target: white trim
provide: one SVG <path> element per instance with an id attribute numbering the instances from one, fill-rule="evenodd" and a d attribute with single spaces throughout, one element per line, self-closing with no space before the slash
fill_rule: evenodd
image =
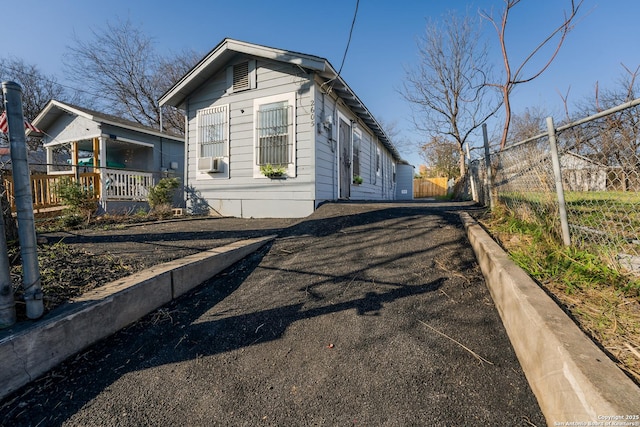
<path id="1" fill-rule="evenodd" d="M 225 93 L 228 95 L 254 89 L 258 86 L 256 85 L 257 79 L 256 72 L 257 74 L 257 60 L 253 59 L 247 59 L 237 62 L 233 63 L 226 68 L 226 85 L 227 87 Z M 234 90 L 234 68 L 239 65 L 247 62 L 247 73 L 248 87 L 240 89 Z"/>
<path id="2" fill-rule="evenodd" d="M 296 127 L 297 119 L 297 107 L 296 92 L 292 92 L 282 94 L 253 99 L 253 138 L 252 142 L 253 146 L 253 178 L 260 178 L 269 179 L 261 173 L 257 160 L 258 132 L 257 134 L 258 114 L 258 110 L 261 105 L 285 101 L 292 107 L 292 113 L 291 122 L 292 120 L 291 136 L 292 140 L 291 145 L 291 161 L 287 168 L 287 175 L 290 179 L 296 176 L 297 153 L 297 131 Z"/>
<path id="3" fill-rule="evenodd" d="M 134 124 L 128 124 L 117 121 L 111 120 L 105 117 L 97 116 L 55 100 L 51 100 L 32 122 L 34 125 L 38 126 L 43 119 L 55 108 L 74 115 L 78 117 L 82 117 L 92 121 L 98 124 L 106 124 L 118 128 L 130 130 L 141 133 L 178 141 L 182 141 L 182 137 L 169 135 L 163 132 L 139 127 Z M 97 135 L 93 137 L 98 137 L 101 135 Z"/>
<path id="4" fill-rule="evenodd" d="M 358 149 L 359 147 L 359 155 L 358 159 L 359 167 L 359 171 L 358 175 L 364 179 L 362 172 L 362 155 L 363 137 L 363 133 L 359 126 L 355 125 L 352 125 L 352 130 L 351 153 L 351 173 L 352 177 L 355 176 L 354 171 L 354 154 L 355 140 L 354 135 L 358 136 L 359 140 Z"/>
<path id="5" fill-rule="evenodd" d="M 117 135 L 109 134 L 96 134 L 92 135 L 88 135 L 80 137 L 75 137 L 67 139 L 62 140 L 56 139 L 48 143 L 43 144 L 43 148 L 54 147 L 60 145 L 71 144 L 69 143 L 77 142 L 93 140 L 95 138 L 105 138 L 112 141 L 117 142 L 123 142 L 146 147 L 153 148 L 155 145 L 152 143 L 143 142 L 128 138 L 121 137 Z M 116 138 L 112 138 L 113 135 Z"/>
<path id="6" fill-rule="evenodd" d="M 154 144 L 153 143 L 149 143 L 138 141 L 132 139 L 126 138 L 121 137 L 117 135 L 103 134 L 99 137 L 104 137 L 111 141 L 116 142 L 121 142 L 130 143 L 136 145 L 153 148 Z M 112 136 L 116 136 L 113 139 Z M 81 139 L 85 141 L 85 138 Z"/>
<path id="7" fill-rule="evenodd" d="M 242 53 L 251 56 L 264 58 L 292 64 L 315 71 L 324 72 L 332 68 L 324 58 L 254 44 L 228 38 L 226 38 L 215 47 L 197 64 L 190 70 L 172 87 L 159 98 L 159 105 L 167 104 L 175 106 L 182 104 L 191 93 L 208 79 L 209 75 L 220 71 L 223 64 L 238 53 Z"/>
<path id="8" fill-rule="evenodd" d="M 50 142 L 42 144 L 44 148 L 50 147 L 54 147 L 59 145 L 63 145 L 81 141 L 90 140 L 104 136 L 103 134 L 98 133 L 96 134 L 79 137 L 75 137 L 62 140 L 56 138 Z"/>
<path id="9" fill-rule="evenodd" d="M 195 137 L 195 148 L 196 160 L 194 165 L 195 169 L 195 174 L 196 180 L 225 179 L 229 179 L 230 143 L 230 104 L 223 104 L 221 105 L 215 105 L 204 108 L 198 109 L 195 112 L 196 116 Z M 224 130 L 225 144 L 222 158 L 223 168 L 222 172 L 216 173 L 209 173 L 198 170 L 199 159 L 201 158 L 200 151 L 200 125 L 199 121 L 201 116 L 200 112 L 208 109 L 224 109 L 225 117 L 225 126 Z"/>
<path id="10" fill-rule="evenodd" d="M 350 139 L 349 143 L 350 152 L 349 156 L 351 162 L 352 158 L 352 143 L 353 125 L 350 118 L 343 113 L 337 107 L 337 118 L 335 127 L 337 131 L 336 136 L 337 167 L 337 189 L 338 199 L 341 195 L 341 188 L 342 178 L 341 180 L 342 166 L 341 149 L 340 140 L 340 120 L 344 121 L 349 127 L 349 132 L 348 134 Z M 352 165 L 350 165 L 349 170 L 349 186 L 351 186 L 353 173 L 352 172 Z M 350 188 L 349 191 L 350 194 Z"/>

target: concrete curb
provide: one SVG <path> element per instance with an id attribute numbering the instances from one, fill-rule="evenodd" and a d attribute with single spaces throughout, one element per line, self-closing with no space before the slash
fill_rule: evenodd
<path id="1" fill-rule="evenodd" d="M 0 358 L 4 366 L 0 373 L 0 399 L 43 374 L 67 358 L 130 324 L 202 283 L 271 241 L 275 235 L 235 242 L 227 246 L 216 248 L 162 264 L 107 284 L 88 293 L 76 300 L 59 313 L 28 328 L 0 340 Z"/>
<path id="2" fill-rule="evenodd" d="M 631 423 L 619 425 L 640 425 L 640 419 L 626 417 L 640 414 L 640 390 L 577 326 L 561 309 L 527 274 L 512 261 L 502 249 L 468 213 L 461 213 L 460 216 L 508 335 L 534 394 L 549 425 L 601 425 L 613 421 Z"/>

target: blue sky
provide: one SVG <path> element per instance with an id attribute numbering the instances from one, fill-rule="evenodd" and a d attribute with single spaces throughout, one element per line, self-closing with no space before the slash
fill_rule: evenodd
<path id="1" fill-rule="evenodd" d="M 340 67 L 356 5 L 356 0 L 301 1 L 297 0 L 192 1 L 184 2 L 157 0 L 77 0 L 0 0 L 2 47 L 0 57 L 15 56 L 39 67 L 42 72 L 55 75 L 64 84 L 62 57 L 73 42 L 73 36 L 90 37 L 92 29 L 100 32 L 107 22 L 128 19 L 154 40 L 159 53 L 177 52 L 189 48 L 205 54 L 226 37 L 320 56 L 328 59 L 336 69 Z M 422 138 L 412 128 L 409 107 L 399 93 L 406 69 L 417 62 L 416 40 L 424 31 L 428 19 L 437 20 L 449 9 L 476 14 L 479 9 L 499 15 L 504 0 L 361 0 L 342 76 L 374 115 L 386 122 L 396 121 L 404 139 L 418 141 Z M 638 46 L 637 21 L 640 16 L 640 2 L 636 0 L 585 0 L 580 18 L 556 60 L 542 77 L 516 89 L 512 97 L 516 114 L 527 107 L 539 107 L 551 115 L 562 113 L 563 104 L 558 92 L 566 93 L 570 87 L 570 103 L 579 101 L 592 94 L 597 80 L 601 87 L 612 87 L 623 72 L 622 63 L 634 70 L 640 63 L 640 50 Z M 529 52 L 547 31 L 560 21 L 569 0 L 524 0 L 512 11 L 509 27 L 509 48 L 513 54 Z M 485 28 L 497 70 L 501 66 L 495 31 L 485 22 Z M 404 158 L 416 165 L 422 162 L 414 152 L 403 151 Z M 479 133 L 475 139 L 480 144 L 481 138 Z"/>

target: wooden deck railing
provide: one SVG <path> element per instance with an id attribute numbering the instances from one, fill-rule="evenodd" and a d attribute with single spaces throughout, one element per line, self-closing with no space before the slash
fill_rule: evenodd
<path id="1" fill-rule="evenodd" d="M 79 178 L 80 184 L 89 191 L 91 196 L 95 201 L 104 200 L 146 200 L 148 195 L 148 188 L 154 184 L 152 173 L 111 169 L 106 169 L 106 194 L 101 194 L 100 173 L 80 173 Z M 46 175 L 42 174 L 31 175 L 31 186 L 34 212 L 43 212 L 62 208 L 62 202 L 57 191 L 57 187 L 62 179 L 70 179 L 75 181 L 75 175 L 71 173 Z M 15 191 L 12 176 L 9 174 L 4 176 L 4 183 L 11 209 L 15 212 Z"/>
<path id="2" fill-rule="evenodd" d="M 31 175 L 31 185 L 33 206 L 35 211 L 41 211 L 53 208 L 58 208 L 62 206 L 61 200 L 58 195 L 57 188 L 62 179 L 70 179 L 75 182 L 75 175 L 71 174 L 57 174 L 53 175 L 39 174 Z M 89 190 L 91 197 L 97 201 L 100 197 L 99 173 L 80 173 L 79 180 L 83 187 Z M 15 191 L 12 177 L 9 175 L 4 177 L 4 183 L 7 194 L 12 210 L 15 211 Z"/>

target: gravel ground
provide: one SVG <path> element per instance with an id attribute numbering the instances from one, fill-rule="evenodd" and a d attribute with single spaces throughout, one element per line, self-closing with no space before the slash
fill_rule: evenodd
<path id="1" fill-rule="evenodd" d="M 400 204 L 370 204 L 341 203 L 324 205 L 304 221 L 219 219 L 143 226 L 95 235 L 97 242 L 82 234 L 71 245 L 119 250 L 139 259 L 161 251 L 200 248 L 200 241 L 279 233 L 274 242 L 188 294 L 71 359 L 3 401 L 0 408 L 1 425 L 135 426 L 139 425 L 304 426 L 310 425 L 427 426 L 488 426 L 545 425 L 545 421 L 514 354 L 455 211 L 470 205 L 414 203 Z M 139 244 L 146 254 L 138 256 Z"/>

